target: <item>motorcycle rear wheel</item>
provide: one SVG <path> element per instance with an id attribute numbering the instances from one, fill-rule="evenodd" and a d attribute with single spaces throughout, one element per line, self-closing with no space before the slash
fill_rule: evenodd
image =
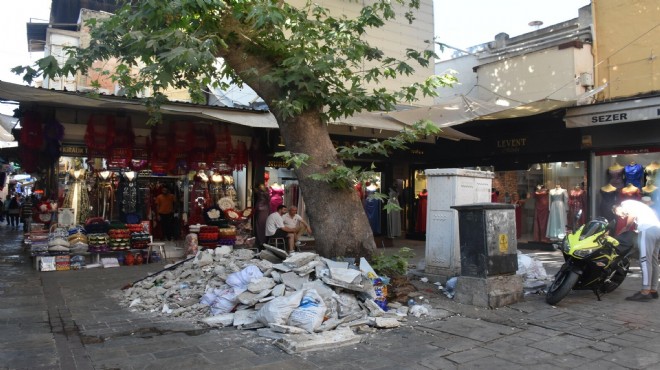
<path id="1" fill-rule="evenodd" d="M 575 285 L 579 278 L 578 274 L 569 270 L 565 270 L 567 271 L 560 272 L 556 277 L 554 282 L 548 289 L 546 296 L 546 302 L 549 304 L 554 305 L 561 301 L 562 299 L 566 297 Z"/>

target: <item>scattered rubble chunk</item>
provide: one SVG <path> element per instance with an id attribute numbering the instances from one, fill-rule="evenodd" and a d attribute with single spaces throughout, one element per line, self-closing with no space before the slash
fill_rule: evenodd
<path id="1" fill-rule="evenodd" d="M 287 334 L 275 341 L 275 345 L 290 354 L 322 349 L 335 348 L 356 344 L 360 342 L 361 336 L 355 334 L 348 328 L 339 328 L 336 330 L 313 334 Z"/>
<path id="2" fill-rule="evenodd" d="M 234 321 L 234 313 L 225 313 L 227 314 L 222 314 L 214 316 L 207 317 L 201 320 L 200 321 L 209 326 L 214 327 L 221 327 L 232 326 Z"/>

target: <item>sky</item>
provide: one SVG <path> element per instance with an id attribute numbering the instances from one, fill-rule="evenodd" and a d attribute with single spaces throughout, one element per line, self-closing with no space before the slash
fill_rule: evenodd
<path id="1" fill-rule="evenodd" d="M 511 37 L 535 30 L 527 24 L 532 21 L 541 21 L 544 27 L 578 17 L 578 8 L 590 4 L 589 0 L 434 0 L 435 32 L 439 42 L 461 49 L 494 40 L 496 34 L 502 32 L 508 33 Z M 37 21 L 49 19 L 50 0 L 23 0 L 19 1 L 1 0 L 0 8 L 0 80 L 15 83 L 22 83 L 21 78 L 11 73 L 10 69 L 16 66 L 32 64 L 43 55 L 37 52 L 32 54 L 27 52 L 26 23 L 32 18 Z M 11 109 L 0 104 L 0 113 L 11 114 Z"/>

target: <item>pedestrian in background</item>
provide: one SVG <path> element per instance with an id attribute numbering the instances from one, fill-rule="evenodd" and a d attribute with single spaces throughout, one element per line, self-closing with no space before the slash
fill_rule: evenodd
<path id="1" fill-rule="evenodd" d="M 31 225 L 33 216 L 33 210 L 34 204 L 33 199 L 33 195 L 31 195 L 26 197 L 21 206 L 20 216 L 23 222 L 23 231 L 28 233 L 31 229 Z"/>
<path id="2" fill-rule="evenodd" d="M 17 192 L 10 201 L 8 208 L 8 212 L 12 228 L 17 229 L 20 223 L 19 216 L 20 218 L 20 196 Z"/>
<path id="3" fill-rule="evenodd" d="M 647 301 L 658 298 L 658 291 L 657 293 L 659 271 L 658 260 L 658 254 L 660 250 L 660 221 L 654 211 L 647 205 L 641 202 L 633 200 L 625 200 L 618 206 L 614 206 L 614 211 L 617 216 L 626 219 L 626 226 L 629 227 L 635 223 L 638 231 L 638 241 L 640 256 L 640 265 L 642 273 L 642 290 L 626 298 L 626 300 L 637 301 Z"/>
<path id="4" fill-rule="evenodd" d="M 9 194 L 7 194 L 6 198 L 3 202 L 3 214 L 7 225 L 10 225 L 9 208 L 10 203 L 12 199 L 12 196 Z"/>

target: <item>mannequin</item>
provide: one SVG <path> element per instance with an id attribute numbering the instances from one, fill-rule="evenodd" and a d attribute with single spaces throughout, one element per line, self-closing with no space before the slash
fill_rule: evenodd
<path id="1" fill-rule="evenodd" d="M 623 181 L 624 173 L 624 167 L 619 164 L 615 162 L 612 166 L 609 167 L 607 171 L 609 181 L 609 185 L 610 184 L 620 190 L 624 185 L 624 179 Z"/>
<path id="2" fill-rule="evenodd" d="M 378 187 L 374 184 L 368 184 L 365 188 L 365 197 L 364 205 L 365 211 L 371 227 L 372 231 L 374 235 L 381 234 L 381 218 L 380 220 L 381 203 L 380 199 L 374 198 L 370 196 L 378 191 Z"/>
<path id="3" fill-rule="evenodd" d="M 620 199 L 619 197 L 619 201 L 622 201 L 631 199 L 636 200 L 640 200 L 641 198 L 641 191 L 638 187 L 631 183 L 628 183 L 624 188 L 620 189 L 619 193 Z"/>
<path id="4" fill-rule="evenodd" d="M 559 234 L 565 234 L 567 222 L 566 214 L 568 198 L 568 194 L 566 190 L 562 188 L 560 184 L 557 184 L 549 193 L 549 201 L 550 203 L 548 224 L 546 233 L 546 237 L 550 239 L 559 239 Z"/>
<path id="5" fill-rule="evenodd" d="M 392 210 L 387 213 L 387 234 L 389 238 L 393 238 L 401 236 L 401 210 Z M 398 207 L 399 206 L 398 195 L 399 195 L 396 189 L 396 184 L 389 188 L 388 199 L 388 203 Z"/>
<path id="6" fill-rule="evenodd" d="M 516 233 L 516 238 L 520 240 L 522 233 L 522 208 L 524 204 L 524 200 L 521 200 L 518 193 L 514 193 L 511 197 L 511 204 L 515 206 L 514 213 L 515 211 Z"/>
<path id="7" fill-rule="evenodd" d="M 653 193 L 658 189 L 656 188 L 654 180 L 647 180 L 646 186 L 645 186 L 641 189 L 642 191 L 642 195 L 645 196 L 651 196 L 649 197 L 653 198 Z"/>
<path id="8" fill-rule="evenodd" d="M 254 191 L 255 205 L 255 234 L 257 247 L 261 249 L 262 244 L 267 242 L 267 239 L 265 235 L 266 222 L 267 218 L 270 213 L 270 199 L 269 192 L 265 184 L 263 183 L 258 185 L 257 189 Z"/>
<path id="9" fill-rule="evenodd" d="M 600 216 L 604 217 L 611 222 L 615 222 L 615 216 L 612 211 L 612 207 L 617 203 L 618 193 L 617 188 L 611 184 L 608 184 L 600 188 L 601 200 L 599 210 Z"/>
<path id="10" fill-rule="evenodd" d="M 659 162 L 654 160 L 650 164 L 645 167 L 646 180 L 647 182 L 652 181 L 654 182 L 657 181 L 657 171 L 659 167 L 660 169 L 660 164 Z"/>
<path id="11" fill-rule="evenodd" d="M 415 229 L 416 232 L 426 233 L 427 209 L 427 202 L 428 194 L 427 189 L 423 189 L 418 195 L 418 202 Z"/>
<path id="12" fill-rule="evenodd" d="M 283 204 L 284 187 L 275 182 L 269 187 L 270 205 L 270 213 L 276 212 L 278 206 Z"/>
<path id="13" fill-rule="evenodd" d="M 631 184 L 638 188 L 642 188 L 642 182 L 644 175 L 644 170 L 642 166 L 633 161 L 631 161 L 629 165 L 626 165 L 624 171 L 626 184 Z"/>
<path id="14" fill-rule="evenodd" d="M 536 190 L 533 195 L 535 202 L 535 212 L 533 233 L 535 241 L 541 241 L 545 239 L 547 227 L 549 212 L 549 199 L 548 192 L 545 186 L 541 185 L 538 185 Z"/>
<path id="15" fill-rule="evenodd" d="M 586 219 L 586 206 L 587 200 L 586 193 L 578 183 L 570 192 L 569 195 L 568 205 L 569 209 L 568 216 L 568 222 L 571 227 L 571 230 L 576 230 L 579 226 L 584 224 Z M 579 220 L 574 219 L 580 210 L 583 210 Z"/>

